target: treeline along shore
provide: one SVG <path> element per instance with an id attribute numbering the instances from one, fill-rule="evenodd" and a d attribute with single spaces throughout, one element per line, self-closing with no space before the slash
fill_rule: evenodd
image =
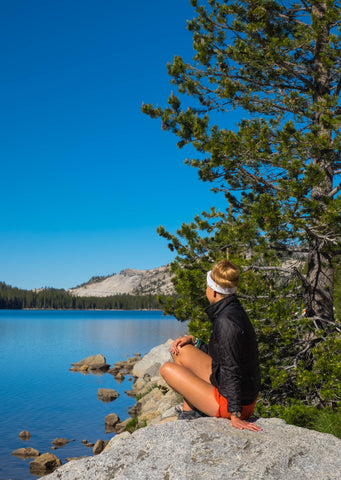
<path id="1" fill-rule="evenodd" d="M 163 297 L 159 295 L 141 295 L 121 294 L 105 297 L 78 297 L 63 289 L 46 288 L 39 291 L 25 290 L 10 286 L 3 282 L 0 282 L 0 309 L 45 309 L 78 310 L 89 310 L 93 309 L 104 310 L 152 310 L 161 309 L 159 301 Z"/>

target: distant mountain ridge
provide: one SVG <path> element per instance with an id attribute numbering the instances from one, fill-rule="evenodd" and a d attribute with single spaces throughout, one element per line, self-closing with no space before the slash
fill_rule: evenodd
<path id="1" fill-rule="evenodd" d="M 142 295 L 152 294 L 171 295 L 174 293 L 174 287 L 171 281 L 172 276 L 169 265 L 165 265 L 151 270 L 137 270 L 128 268 L 116 274 L 106 277 L 93 277 L 86 283 L 74 288 L 68 290 L 72 295 L 82 297 L 103 297 L 121 294 Z"/>

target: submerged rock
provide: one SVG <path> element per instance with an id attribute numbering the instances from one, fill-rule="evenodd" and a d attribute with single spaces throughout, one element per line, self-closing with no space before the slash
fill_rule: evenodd
<path id="1" fill-rule="evenodd" d="M 39 451 L 35 449 L 30 447 L 25 447 L 27 448 L 20 448 L 12 452 L 12 455 L 16 456 L 25 457 L 35 457 L 40 455 L 40 453 Z"/>
<path id="2" fill-rule="evenodd" d="M 114 376 L 115 380 L 119 382 L 119 383 L 124 380 L 126 374 L 131 374 L 135 364 L 141 360 L 141 358 L 140 354 L 135 354 L 135 356 L 126 360 L 127 361 L 122 361 L 116 362 L 112 368 L 108 370 L 108 373 L 112 374 Z"/>
<path id="3" fill-rule="evenodd" d="M 56 447 L 60 447 L 66 445 L 70 441 L 65 438 L 56 438 L 56 439 L 52 441 L 52 444 L 56 446 Z"/>
<path id="4" fill-rule="evenodd" d="M 25 441 L 30 439 L 31 437 L 31 436 L 30 432 L 25 430 L 26 431 L 22 431 L 19 433 L 19 437 L 20 439 Z"/>
<path id="5" fill-rule="evenodd" d="M 118 398 L 119 394 L 118 392 L 113 389 L 103 388 L 99 388 L 101 389 L 98 389 L 98 399 L 104 402 L 110 402 Z"/>
<path id="6" fill-rule="evenodd" d="M 30 473 L 34 475 L 44 475 L 52 472 L 62 465 L 62 463 L 59 458 L 54 455 L 50 453 L 45 453 L 40 456 L 35 460 L 30 463 Z"/>
<path id="7" fill-rule="evenodd" d="M 110 365 L 106 363 L 106 359 L 102 354 L 98 354 L 86 358 L 82 360 L 79 362 L 73 363 L 72 366 L 71 370 L 74 371 L 84 371 L 89 370 L 93 372 L 97 371 L 95 370 L 102 371 L 107 371 L 110 367 Z"/>
<path id="8" fill-rule="evenodd" d="M 115 428 L 117 424 L 121 422 L 120 418 L 115 413 L 111 413 L 105 417 L 105 432 L 107 433 L 111 432 L 115 432 Z"/>

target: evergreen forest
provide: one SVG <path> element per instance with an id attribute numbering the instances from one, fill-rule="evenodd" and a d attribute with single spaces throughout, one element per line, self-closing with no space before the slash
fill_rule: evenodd
<path id="1" fill-rule="evenodd" d="M 63 289 L 46 288 L 39 291 L 25 290 L 9 286 L 5 282 L 0 282 L 0 309 L 63 309 L 86 310 L 92 309 L 137 310 L 155 310 L 161 308 L 158 300 L 162 300 L 162 296 L 152 295 L 135 295 L 123 294 L 106 297 L 77 297 Z"/>

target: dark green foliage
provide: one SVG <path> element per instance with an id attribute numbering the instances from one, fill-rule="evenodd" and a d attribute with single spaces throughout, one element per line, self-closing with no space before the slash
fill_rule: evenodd
<path id="1" fill-rule="evenodd" d="M 125 428 L 125 431 L 132 433 L 138 429 L 141 428 L 145 428 L 147 425 L 147 423 L 145 419 L 142 423 L 143 424 L 139 424 L 139 420 L 138 417 L 133 417 L 131 421 L 128 422 Z"/>
<path id="2" fill-rule="evenodd" d="M 106 297 L 75 297 L 65 290 L 49 288 L 38 291 L 29 291 L 11 287 L 0 281 L 0 309 L 78 309 L 82 310 L 97 309 L 141 310 L 160 309 L 159 301 L 162 301 L 163 297 L 154 295 L 131 295 L 125 294 Z"/>
<path id="3" fill-rule="evenodd" d="M 137 417 L 133 417 L 127 424 L 125 428 L 125 431 L 127 431 L 131 433 L 135 431 L 138 427 L 138 419 Z"/>
<path id="4" fill-rule="evenodd" d="M 333 411 L 329 408 L 325 408 L 321 410 L 316 407 L 310 405 L 308 406 L 301 402 L 289 399 L 286 407 L 279 405 L 274 405 L 267 409 L 265 409 L 261 403 L 257 404 L 255 414 L 264 417 L 272 417 L 274 416 L 283 418 L 287 423 L 302 427 L 319 431 L 323 433 L 329 433 L 341 439 L 341 412 L 340 408 Z"/>
<path id="5" fill-rule="evenodd" d="M 312 429 L 325 433 L 329 433 L 341 439 L 341 409 L 339 408 L 337 412 L 331 412 L 327 410 L 322 411 L 317 414 L 313 419 L 312 424 Z"/>
<path id="6" fill-rule="evenodd" d="M 289 399 L 286 407 L 279 405 L 274 405 L 265 410 L 262 404 L 258 404 L 256 408 L 256 414 L 265 417 L 272 417 L 274 416 L 283 418 L 287 423 L 306 428 L 313 428 L 313 425 L 320 411 L 316 407 L 312 406 L 307 406 L 302 402 Z"/>
<path id="7" fill-rule="evenodd" d="M 341 240 L 340 126 L 341 122 L 340 83 L 341 55 L 340 6 L 334 1 L 287 1 L 263 0 L 191 1 L 197 16 L 187 24 L 193 35 L 194 58 L 190 64 L 177 55 L 168 67 L 174 91 L 170 96 L 166 107 L 143 105 L 143 112 L 162 121 L 162 128 L 176 134 L 180 148 L 190 144 L 197 150 L 197 158 L 187 159 L 186 163 L 198 169 L 200 179 L 213 185 L 213 191 L 223 193 L 226 203 L 222 209 L 215 208 L 196 216 L 193 222 L 183 225 L 173 235 L 160 226 L 159 233 L 177 255 L 171 267 L 175 275 L 174 282 L 179 298 L 164 302 L 164 309 L 181 320 L 190 319 L 190 332 L 203 339 L 208 339 L 209 328 L 205 314 L 205 275 L 212 264 L 228 255 L 243 271 L 239 295 L 258 333 L 263 382 L 260 406 L 264 412 L 275 409 L 303 424 L 312 413 L 303 409 L 336 409 L 341 400 L 341 360 L 340 281 L 333 286 L 340 273 L 334 268 L 340 264 Z M 241 120 L 230 131 L 226 126 L 231 119 L 230 111 L 236 111 Z"/>

